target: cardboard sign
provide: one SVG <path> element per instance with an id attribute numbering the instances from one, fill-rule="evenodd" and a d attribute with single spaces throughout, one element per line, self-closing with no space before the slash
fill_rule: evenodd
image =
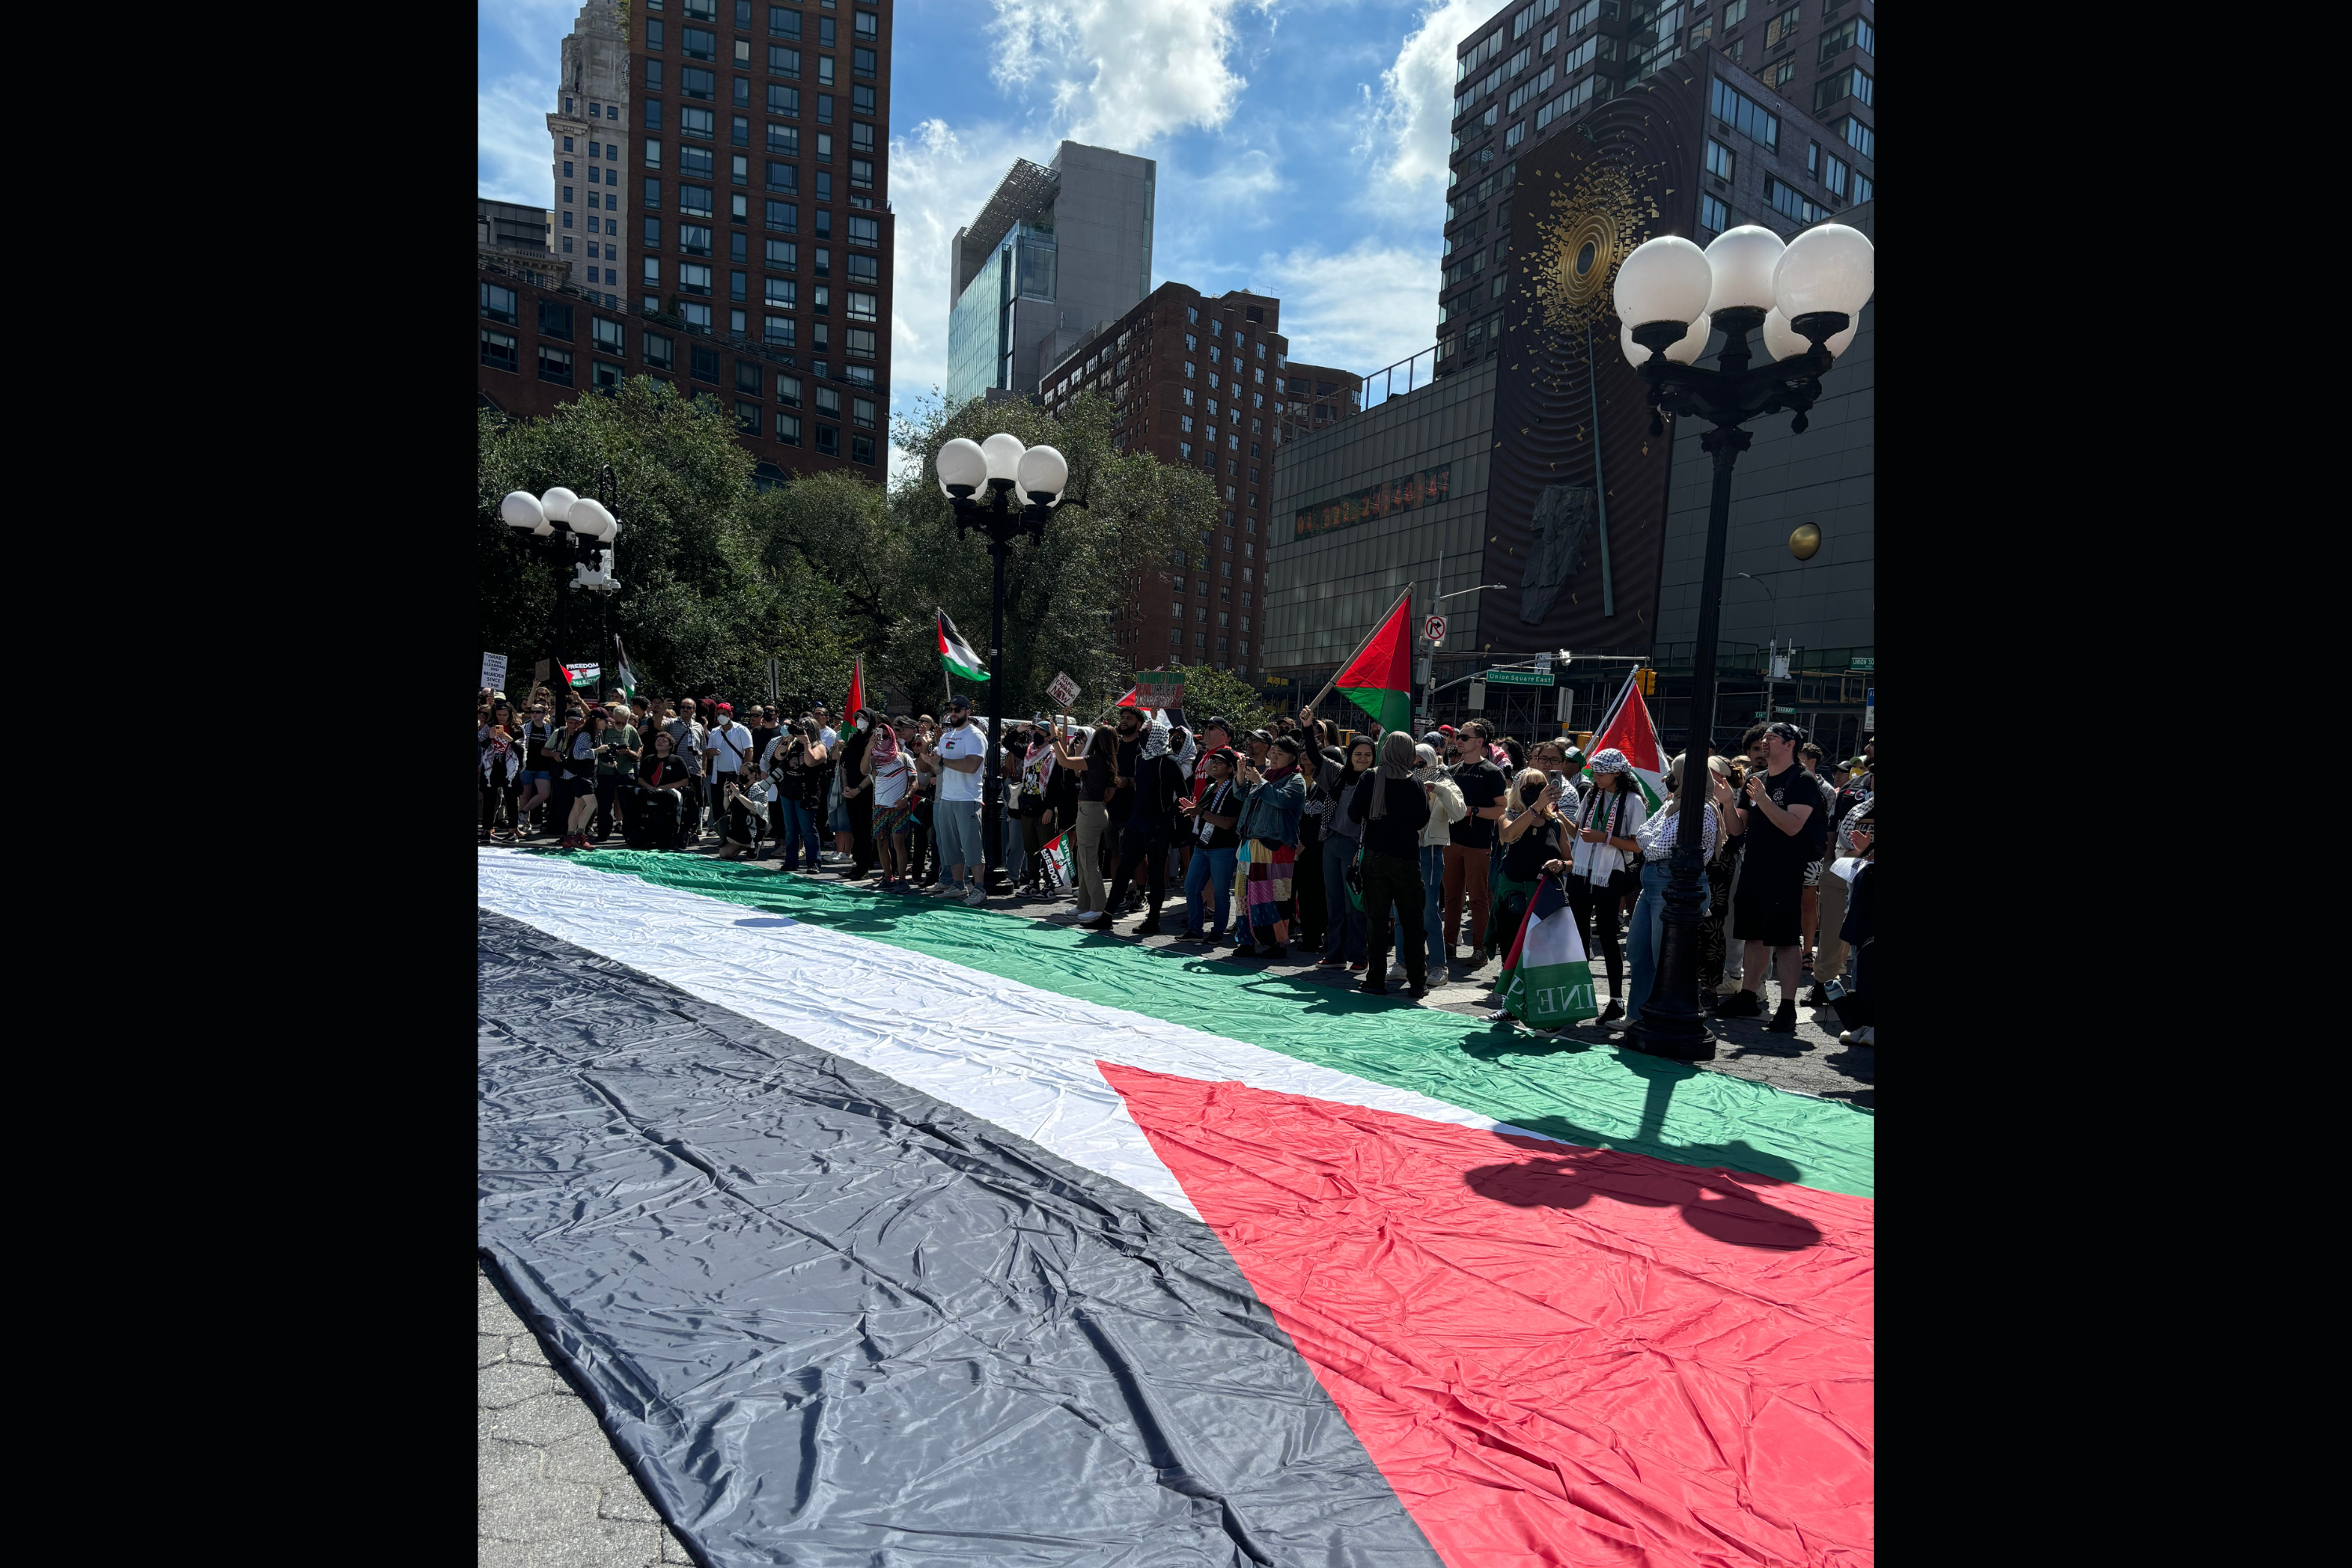
<path id="1" fill-rule="evenodd" d="M 503 654 L 483 653 L 482 659 L 480 686 L 494 691 L 504 691 L 509 656 Z"/>
<path id="2" fill-rule="evenodd" d="M 1183 702 L 1184 673 L 1180 670 L 1139 672 L 1135 679 L 1136 700 L 1138 707 L 1150 709 L 1181 708 Z"/>
<path id="3" fill-rule="evenodd" d="M 1066 672 L 1059 672 L 1047 689 L 1057 709 L 1067 709 L 1072 705 L 1079 690 L 1079 687 Z"/>

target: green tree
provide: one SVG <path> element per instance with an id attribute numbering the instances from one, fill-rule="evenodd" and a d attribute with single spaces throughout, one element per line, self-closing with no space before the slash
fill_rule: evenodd
<path id="1" fill-rule="evenodd" d="M 478 422 L 478 613 L 483 647 L 521 656 L 527 682 L 528 661 L 549 653 L 610 665 L 610 645 L 600 642 L 599 615 L 626 643 L 641 689 L 660 694 L 721 692 L 746 700 L 765 696 L 769 658 L 779 660 L 781 683 L 796 700 L 841 690 L 853 652 L 841 590 L 808 564 L 765 552 L 760 520 L 770 509 L 751 483 L 754 461 L 736 439 L 733 423 L 709 396 L 686 401 L 648 378 L 639 376 L 607 396 L 583 396 L 541 419 L 509 420 L 482 410 Z M 614 470 L 622 530 L 615 542 L 614 572 L 625 586 L 604 608 L 585 593 L 564 588 L 562 647 L 556 650 L 559 573 L 553 550 L 502 523 L 497 510 L 503 496 L 517 489 L 539 494 L 558 484 L 593 496 L 600 464 Z"/>
<path id="2" fill-rule="evenodd" d="M 1185 679 L 1184 717 L 1196 727 L 1213 716 L 1223 716 L 1234 724 L 1237 734 L 1265 724 L 1275 712 L 1250 688 L 1233 673 L 1208 666 L 1183 666 L 1172 661 L 1163 668 L 1182 670 Z M 1108 700 L 1115 701 L 1118 693 L 1113 693 Z"/>

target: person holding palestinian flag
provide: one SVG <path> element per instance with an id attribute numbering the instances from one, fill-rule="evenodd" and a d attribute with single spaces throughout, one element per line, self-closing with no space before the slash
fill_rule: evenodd
<path id="1" fill-rule="evenodd" d="M 1624 1019 L 1626 994 L 1616 915 L 1622 897 L 1634 887 L 1628 858 L 1642 847 L 1637 833 L 1649 816 L 1643 784 L 1630 770 L 1625 754 L 1612 746 L 1597 752 L 1586 764 L 1595 784 L 1576 811 L 1571 860 L 1552 862 L 1545 868 L 1563 868 L 1567 877 L 1567 893 L 1580 942 L 1589 953 L 1595 936 L 1599 941 L 1612 992 L 1612 1001 L 1598 1019 L 1604 1025 Z"/>

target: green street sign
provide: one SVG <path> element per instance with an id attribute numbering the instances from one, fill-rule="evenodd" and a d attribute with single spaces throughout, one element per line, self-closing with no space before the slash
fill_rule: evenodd
<path id="1" fill-rule="evenodd" d="M 1874 656 L 1853 656 L 1850 658 L 1849 669 L 1874 670 Z"/>
<path id="2" fill-rule="evenodd" d="M 1517 671 L 1500 669 L 1490 669 L 1483 673 L 1483 679 L 1489 683 L 1548 688 L 1554 685 L 1554 676 L 1548 672 Z"/>

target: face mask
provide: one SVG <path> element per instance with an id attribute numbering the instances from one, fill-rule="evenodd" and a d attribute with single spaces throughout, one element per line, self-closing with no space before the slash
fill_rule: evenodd
<path id="1" fill-rule="evenodd" d="M 868 721 L 861 718 L 856 723 L 856 729 L 860 731 L 866 731 L 868 728 Z"/>

